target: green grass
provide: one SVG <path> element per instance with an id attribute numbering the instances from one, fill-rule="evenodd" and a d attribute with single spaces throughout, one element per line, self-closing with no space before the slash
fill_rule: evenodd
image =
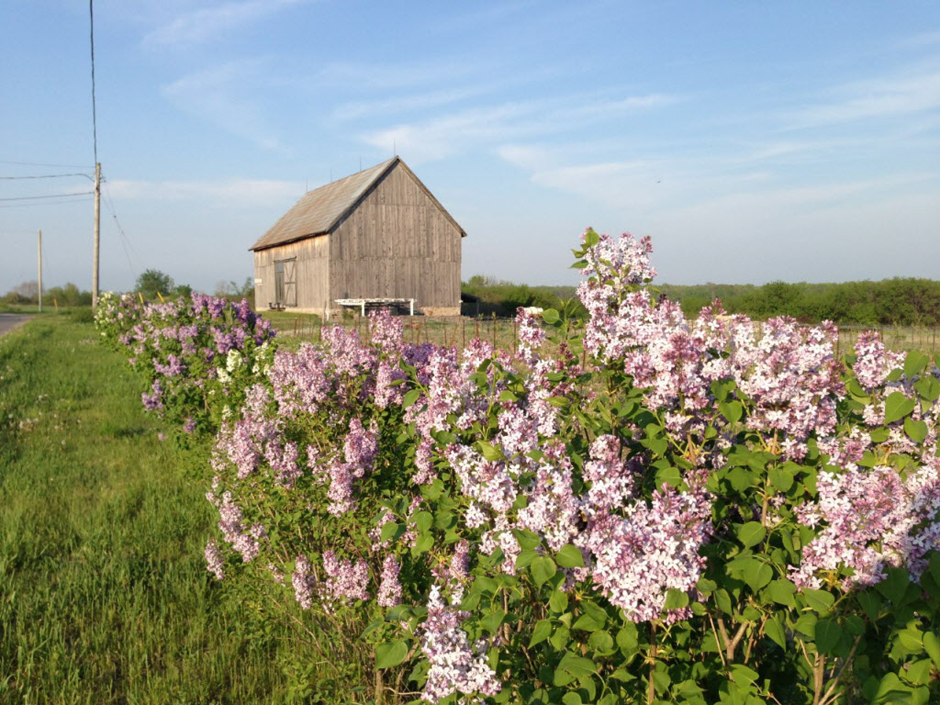
<path id="1" fill-rule="evenodd" d="M 230 703 L 287 702 L 289 687 L 282 669 L 285 653 L 296 658 L 287 634 L 269 630 L 250 618 L 239 599 L 206 573 L 202 552 L 213 525 L 212 508 L 204 498 L 207 471 L 205 446 L 184 451 L 158 440 L 159 420 L 144 414 L 140 401 L 141 385 L 121 357 L 101 347 L 91 325 L 63 317 L 42 317 L 0 339 L 0 703 Z"/>

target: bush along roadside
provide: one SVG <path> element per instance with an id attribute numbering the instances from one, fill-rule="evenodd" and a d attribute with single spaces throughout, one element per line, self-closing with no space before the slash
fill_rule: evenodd
<path id="1" fill-rule="evenodd" d="M 160 326 L 175 327 L 173 310 L 136 312 L 153 324 L 113 322 L 125 309 L 111 301 L 97 312 L 105 337 L 123 343 L 161 391 L 164 415 L 217 427 L 208 498 L 219 510 L 219 533 L 205 547 L 209 571 L 263 599 L 269 619 L 290 622 L 317 648 L 343 696 L 386 703 L 404 700 L 550 703 L 929 703 L 940 697 L 940 642 L 935 619 L 940 600 L 940 461 L 936 454 L 940 371 L 924 354 L 890 354 L 874 334 L 861 336 L 854 355 L 839 361 L 832 325 L 806 328 L 785 317 L 766 322 L 759 338 L 749 318 L 725 316 L 716 304 L 688 322 L 677 305 L 653 293 L 650 240 L 614 239 L 588 230 L 576 255 L 584 277 L 577 293 L 589 315 L 582 325 L 547 309 L 539 320 L 520 311 L 520 348 L 514 356 L 476 340 L 464 350 L 403 343 L 399 322 L 385 313 L 372 318 L 368 338 L 337 328 L 295 352 L 278 351 L 255 332 L 238 382 L 225 387 L 230 366 L 192 364 L 171 376 Z M 551 357 L 541 354 L 546 335 L 554 338 Z M 197 306 L 177 303 L 185 317 Z"/>
<path id="2" fill-rule="evenodd" d="M 238 408 L 244 399 L 244 392 L 249 383 L 265 369 L 273 353 L 271 342 L 275 333 L 268 322 L 255 315 L 246 300 L 237 303 L 196 293 L 165 303 L 139 303 L 130 295 L 121 297 L 109 292 L 101 296 L 95 312 L 95 324 L 104 341 L 111 347 L 125 352 L 131 365 L 143 375 L 149 387 L 142 395 L 143 406 L 165 418 L 173 430 L 188 434 L 197 432 L 213 434 L 217 431 L 222 415 Z"/>

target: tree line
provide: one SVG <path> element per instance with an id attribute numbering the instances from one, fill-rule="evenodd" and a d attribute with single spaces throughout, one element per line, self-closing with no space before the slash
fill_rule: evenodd
<path id="1" fill-rule="evenodd" d="M 696 316 L 702 308 L 718 299 L 729 314 L 743 314 L 753 318 L 764 319 L 785 314 L 807 323 L 830 320 L 843 325 L 881 326 L 890 325 L 913 326 L 940 326 L 940 281 L 914 278 L 893 278 L 879 281 L 855 281 L 840 283 L 791 283 L 775 281 L 762 285 L 739 285 L 710 283 L 697 285 L 655 285 L 655 289 L 668 298 L 678 302 L 688 318 Z M 573 286 L 533 286 L 502 281 L 478 275 L 463 283 L 462 292 L 481 301 L 483 314 L 511 315 L 518 306 L 534 306 L 563 309 L 566 304 L 574 313 L 580 311 Z"/>
<path id="2" fill-rule="evenodd" d="M 131 293 L 137 294 L 142 298 L 149 301 L 183 296 L 188 297 L 193 291 L 193 287 L 187 284 L 176 284 L 170 275 L 155 269 L 148 269 L 137 277 L 134 288 Z M 66 307 L 90 306 L 92 301 L 91 291 L 82 290 L 72 282 L 63 285 L 49 288 L 43 287 L 43 295 L 44 301 Z M 34 305 L 38 303 L 39 286 L 36 279 L 18 284 L 0 298 L 0 304 L 9 305 Z M 249 277 L 242 284 L 233 280 L 217 282 L 214 294 L 219 297 L 239 300 L 247 297 L 253 304 L 254 292 L 253 280 Z"/>

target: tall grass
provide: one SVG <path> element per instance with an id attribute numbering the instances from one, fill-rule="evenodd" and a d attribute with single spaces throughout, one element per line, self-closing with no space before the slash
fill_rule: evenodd
<path id="1" fill-rule="evenodd" d="M 212 522 L 205 491 L 205 447 L 183 451 L 158 439 L 159 421 L 142 413 L 139 382 L 119 357 L 97 344 L 92 326 L 60 317 L 38 319 L 0 340 L 0 703 L 228 703 L 287 702 L 293 692 L 283 666 L 302 661 L 287 633 L 265 627 L 239 597 L 209 577 L 201 553 Z"/>

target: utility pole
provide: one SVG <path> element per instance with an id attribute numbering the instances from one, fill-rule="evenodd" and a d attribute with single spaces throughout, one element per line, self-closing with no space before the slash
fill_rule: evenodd
<path id="1" fill-rule="evenodd" d="M 92 305 L 94 308 L 97 304 L 99 292 L 99 255 L 100 233 L 100 197 L 101 191 L 100 187 L 101 167 L 100 162 L 96 162 L 94 189 L 94 239 L 93 270 L 92 293 Z"/>
<path id="2" fill-rule="evenodd" d="M 43 289 L 42 278 L 42 232 L 40 228 L 38 232 L 38 311 L 42 313 L 42 293 Z"/>

